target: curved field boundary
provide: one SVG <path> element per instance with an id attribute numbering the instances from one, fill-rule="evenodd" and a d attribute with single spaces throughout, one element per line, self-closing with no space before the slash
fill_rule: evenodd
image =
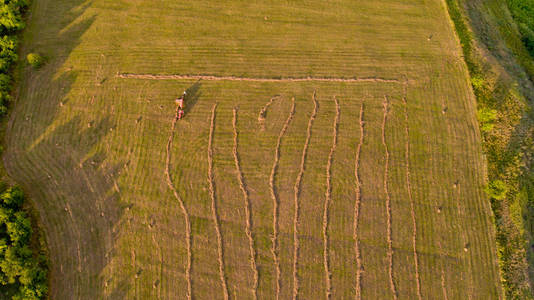
<path id="1" fill-rule="evenodd" d="M 281 286 L 280 279 L 281 275 L 278 251 L 278 220 L 279 208 L 278 210 L 279 201 L 278 196 L 276 192 L 275 185 L 275 177 L 278 166 L 279 159 L 280 155 L 280 148 L 283 136 L 284 136 L 295 113 L 295 100 L 293 96 L 292 101 L 292 106 L 289 114 L 279 134 L 276 147 L 275 152 L 272 169 L 269 180 L 270 191 L 271 197 L 273 204 L 273 233 L 271 241 L 272 245 L 271 252 L 273 256 L 273 260 L 275 268 L 276 278 L 276 299 L 278 300 L 280 292 Z"/>
<path id="2" fill-rule="evenodd" d="M 224 299 L 227 300 L 229 299 L 228 289 L 226 279 L 224 268 L 224 256 L 222 236 L 220 228 L 219 220 L 217 212 L 217 208 L 215 198 L 215 191 L 213 171 L 213 136 L 215 125 L 215 119 L 217 103 L 213 105 L 211 116 L 210 129 L 208 141 L 208 175 L 209 191 L 211 199 L 211 208 L 216 234 L 217 235 L 218 249 L 219 275 L 222 287 Z"/>
<path id="3" fill-rule="evenodd" d="M 294 207 L 293 230 L 293 299 L 295 300 L 298 298 L 299 288 L 298 269 L 299 243 L 298 233 L 299 213 L 300 208 L 299 205 L 299 201 L 300 187 L 304 171 L 305 163 L 307 155 L 307 152 L 311 136 L 312 125 L 317 113 L 318 105 L 316 98 L 316 94 L 315 90 L 312 97 L 314 104 L 314 109 L 310 117 L 307 128 L 307 134 L 305 142 L 303 148 L 299 172 L 295 182 L 294 191 Z"/>
<path id="4" fill-rule="evenodd" d="M 209 75 L 174 75 L 152 74 L 117 73 L 116 77 L 123 78 L 143 79 L 160 80 L 196 80 L 221 81 L 241 81 L 264 82 L 299 82 L 308 81 L 331 82 L 346 82 L 350 83 L 363 82 L 398 83 L 402 82 L 398 79 L 393 78 L 369 77 L 341 78 L 339 77 L 292 77 L 278 78 L 256 77 L 219 76 Z"/>
<path id="5" fill-rule="evenodd" d="M 245 211 L 246 225 L 245 232 L 249 242 L 250 260 L 251 268 L 254 274 L 252 291 L 253 293 L 253 298 L 257 300 L 257 292 L 259 276 L 256 261 L 256 253 L 254 241 L 252 233 L 251 207 L 250 203 L 249 196 L 246 185 L 244 181 L 243 174 L 240 165 L 238 150 L 238 142 L 237 119 L 237 108 L 233 108 L 233 121 L 234 145 L 233 149 L 234 161 L 236 169 L 237 178 L 239 182 L 240 188 L 243 194 L 244 203 Z"/>
<path id="6" fill-rule="evenodd" d="M 389 266 L 388 267 L 390 286 L 391 291 L 395 300 L 397 299 L 397 294 L 396 287 L 394 282 L 393 273 L 393 259 L 392 236 L 392 226 L 391 205 L 391 201 L 388 186 L 389 162 L 389 150 L 386 141 L 385 126 L 386 128 L 387 117 L 389 110 L 389 106 L 387 96 L 384 97 L 383 108 L 382 135 L 382 143 L 385 150 L 385 157 L 384 176 L 383 185 L 386 198 L 387 229 L 387 239 L 388 249 L 387 254 Z"/>
<path id="7" fill-rule="evenodd" d="M 333 136 L 332 145 L 329 153 L 328 160 L 326 168 L 326 186 L 324 206 L 323 215 L 323 262 L 325 274 L 325 283 L 326 287 L 325 296 L 326 299 L 330 299 L 331 295 L 332 286 L 331 285 L 331 275 L 329 261 L 329 239 L 328 235 L 329 211 L 329 207 L 331 200 L 331 169 L 333 157 L 336 148 L 337 142 L 338 128 L 340 112 L 340 107 L 337 99 L 334 95 L 334 97 L 336 108 L 336 113 L 333 125 Z"/>
<path id="8" fill-rule="evenodd" d="M 412 224 L 412 244 L 414 261 L 417 296 L 419 300 L 422 300 L 421 289 L 420 277 L 419 272 L 419 263 L 417 249 L 417 226 L 415 214 L 415 205 L 412 193 L 410 177 L 410 163 L 409 159 L 410 153 L 409 136 L 409 128 L 407 106 L 407 100 L 405 94 L 402 99 L 403 99 L 404 112 L 405 126 L 405 134 L 406 138 L 405 145 L 405 166 L 406 170 L 405 172 L 407 187 L 408 195 L 410 203 L 410 208 Z"/>
<path id="9" fill-rule="evenodd" d="M 361 300 L 361 273 L 362 269 L 361 256 L 359 244 L 358 232 L 359 222 L 359 216 L 361 200 L 361 180 L 359 174 L 359 165 L 361 150 L 363 144 L 365 131 L 364 133 L 364 101 L 362 101 L 360 109 L 359 121 L 360 129 L 360 138 L 357 147 L 356 151 L 354 172 L 355 178 L 355 197 L 354 214 L 353 233 L 356 267 L 355 295 L 355 300 Z"/>
<path id="10" fill-rule="evenodd" d="M 186 237 L 187 259 L 186 271 L 187 289 L 186 295 L 188 300 L 191 300 L 192 296 L 191 268 L 192 264 L 191 237 L 191 229 L 190 218 L 188 212 L 182 199 L 178 193 L 172 181 L 170 174 L 170 164 L 172 144 L 177 120 L 178 120 L 178 108 L 177 106 L 174 118 L 171 127 L 171 132 L 168 141 L 166 149 L 166 161 L 165 172 L 167 184 L 173 193 L 174 196 L 179 203 L 181 209 L 184 216 L 186 228 Z"/>

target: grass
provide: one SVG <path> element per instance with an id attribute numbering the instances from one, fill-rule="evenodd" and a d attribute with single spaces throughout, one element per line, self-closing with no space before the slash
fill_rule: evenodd
<path id="1" fill-rule="evenodd" d="M 9 173 L 35 201 L 49 243 L 51 259 L 51 298 L 187 298 L 188 288 L 188 253 L 185 214 L 166 179 L 167 147 L 175 111 L 174 98 L 188 89 L 186 117 L 175 124 L 169 167 L 170 178 L 186 209 L 191 226 L 191 297 L 199 299 L 249 297 L 286 299 L 296 295 L 304 300 L 331 294 L 331 298 L 356 298 L 356 279 L 359 272 L 360 299 L 385 298 L 432 298 L 439 293 L 451 298 L 498 298 L 501 293 L 488 198 L 484 195 L 484 165 L 475 115 L 476 109 L 461 52 L 443 3 L 435 1 L 405 3 L 401 1 L 277 1 L 266 4 L 243 1 L 110 1 L 33 1 L 22 53 L 39 52 L 49 60 L 40 70 L 21 69 L 19 91 L 8 130 L 4 160 Z M 243 81 L 176 78 L 122 78 L 118 74 L 189 75 L 285 79 L 281 81 Z M 285 78 L 387 78 L 395 81 L 290 81 Z M 280 268 L 279 293 L 273 253 L 273 214 L 277 215 L 276 253 Z M 333 126 L 339 108 L 336 147 L 331 157 Z M 326 231 L 328 251 L 324 250 L 325 197 L 329 199 Z M 356 241 L 354 230 L 355 202 L 359 202 Z M 355 244 L 360 255 L 362 269 L 357 271 Z M 364 132 L 361 144 L 360 112 L 363 108 Z M 255 252 L 258 277 L 251 263 L 251 252 Z M 250 205 L 249 214 L 242 187 L 244 182 Z M 326 287 L 325 270 L 330 270 L 330 290 Z M 317 113 L 312 121 L 315 92 Z M 357 173 L 354 166 L 357 151 L 359 156 Z M 387 97 L 387 120 L 383 103 Z M 261 112 L 275 95 L 279 96 Z"/>
<path id="2" fill-rule="evenodd" d="M 491 200 L 496 225 L 498 254 L 502 281 L 506 299 L 532 299 L 533 266 L 532 231 L 533 210 L 532 191 L 532 159 L 530 154 L 533 148 L 531 136 L 533 122 L 531 102 L 534 97 L 534 88 L 532 84 L 533 60 L 523 42 L 521 28 L 514 19 L 507 4 L 499 1 L 474 1 L 468 2 L 448 0 L 450 14 L 456 16 L 453 20 L 460 39 L 471 47 L 464 47 L 464 58 L 469 68 L 473 88 L 477 99 L 478 117 L 482 134 L 482 144 L 488 164 L 488 183 L 487 190 Z M 526 3 L 522 7 L 529 7 Z"/>

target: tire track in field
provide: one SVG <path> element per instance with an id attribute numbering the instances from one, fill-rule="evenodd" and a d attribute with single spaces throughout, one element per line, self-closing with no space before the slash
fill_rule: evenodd
<path id="1" fill-rule="evenodd" d="M 157 292 L 158 296 L 157 299 L 161 299 L 161 284 L 163 276 L 162 277 L 163 269 L 163 259 L 161 246 L 157 243 L 153 230 L 151 233 L 151 237 L 156 249 L 156 253 L 158 257 L 159 261 L 159 279 L 156 285 L 156 282 L 153 283 L 153 288 L 158 288 Z"/>
<path id="2" fill-rule="evenodd" d="M 219 275 L 222 286 L 223 294 L 225 300 L 229 299 L 228 289 L 226 279 L 224 268 L 224 256 L 222 236 L 220 228 L 220 225 L 215 198 L 215 191 L 213 171 L 213 136 L 215 125 L 215 120 L 217 103 L 215 103 L 212 109 L 211 116 L 210 129 L 208 141 L 208 177 L 209 189 L 211 200 L 211 208 L 216 234 L 217 235 L 218 249 Z"/>
<path id="3" fill-rule="evenodd" d="M 472 271 L 472 267 L 471 263 L 467 257 L 464 257 L 465 261 L 467 262 L 468 272 L 467 276 L 468 276 L 467 282 L 468 292 L 469 290 L 468 296 L 468 300 L 473 298 L 472 292 L 474 289 L 474 285 Z M 461 184 L 458 180 L 454 185 L 457 191 L 456 196 L 456 201 L 458 217 L 461 218 L 462 214 L 461 209 Z M 461 234 L 462 243 L 464 244 L 464 254 L 467 254 L 470 246 L 468 237 L 466 235 L 466 231 L 460 228 Z"/>
<path id="4" fill-rule="evenodd" d="M 246 225 L 245 232 L 249 242 L 250 260 L 251 268 L 254 274 L 252 290 L 254 300 L 257 299 L 257 292 L 259 277 L 258 270 L 256 262 L 256 253 L 254 241 L 252 233 L 252 227 L 251 206 L 248 193 L 246 184 L 245 184 L 242 171 L 240 165 L 238 150 L 238 142 L 237 119 L 237 108 L 233 108 L 233 121 L 234 145 L 233 149 L 234 161 L 236 169 L 237 178 L 239 182 L 240 188 L 243 194 L 244 203 L 245 211 Z"/>
<path id="5" fill-rule="evenodd" d="M 448 300 L 447 289 L 446 291 L 445 274 L 443 268 L 441 268 L 441 286 L 444 299 L 444 300 Z M 443 259 L 443 252 L 441 244 L 441 242 L 438 242 L 438 244 L 440 251 L 440 258 Z"/>
<path id="6" fill-rule="evenodd" d="M 186 228 L 186 238 L 187 258 L 186 273 L 187 287 L 187 291 L 186 295 L 188 300 L 192 300 L 192 291 L 191 270 L 192 262 L 191 239 L 191 227 L 189 214 L 182 199 L 178 193 L 175 187 L 171 178 L 169 168 L 170 170 L 171 151 L 174 135 L 176 125 L 178 118 L 178 107 L 176 107 L 174 118 L 172 122 L 171 131 L 168 141 L 166 149 L 166 161 L 165 172 L 167 184 L 173 193 L 174 197 L 179 203 L 181 209 L 184 216 Z"/>
<path id="7" fill-rule="evenodd" d="M 383 109 L 382 134 L 382 143 L 385 150 L 385 157 L 384 176 L 383 185 L 386 198 L 387 229 L 387 239 L 388 249 L 387 253 L 388 261 L 388 271 L 389 275 L 390 287 L 392 293 L 395 300 L 397 299 L 397 294 L 396 287 L 394 282 L 393 273 L 393 259 L 392 236 L 392 230 L 391 201 L 387 182 L 389 171 L 389 150 L 386 141 L 386 135 L 385 130 L 389 108 L 388 100 L 386 96 L 384 96 Z"/>
<path id="8" fill-rule="evenodd" d="M 316 98 L 316 94 L 315 90 L 312 97 L 314 104 L 314 109 L 310 117 L 307 128 L 307 134 L 302 153 L 300 168 L 295 184 L 294 189 L 294 207 L 293 230 L 293 300 L 295 300 L 298 298 L 299 288 L 298 267 L 299 245 L 299 239 L 298 237 L 299 233 L 298 229 L 299 217 L 299 213 L 300 209 L 299 202 L 300 187 L 304 171 L 305 164 L 309 142 L 311 138 L 311 133 L 313 122 L 316 116 L 318 105 Z"/>
<path id="9" fill-rule="evenodd" d="M 261 82 L 305 82 L 309 81 L 328 82 L 346 82 L 350 83 L 367 82 L 392 83 L 397 83 L 402 82 L 398 79 L 393 78 L 371 77 L 356 77 L 352 78 L 330 77 L 291 77 L 279 78 L 257 77 L 220 76 L 210 75 L 187 75 L 167 74 L 169 75 L 161 74 L 145 74 L 123 73 L 117 73 L 116 77 L 125 78 L 159 80 L 196 80 L 219 81 L 238 81 Z"/>
<path id="10" fill-rule="evenodd" d="M 407 187 L 408 195 L 410 203 L 410 207 L 412 226 L 412 246 L 414 261 L 415 274 L 417 293 L 418 300 L 422 300 L 421 287 L 419 269 L 419 263 L 417 249 L 417 226 L 415 212 L 415 205 L 412 193 L 410 177 L 411 177 L 410 170 L 410 163 L 409 159 L 410 153 L 410 147 L 409 140 L 410 136 L 409 131 L 408 115 L 407 106 L 406 91 L 404 91 L 403 99 L 405 126 L 405 135 L 406 139 L 405 144 L 405 172 Z"/>
<path id="11" fill-rule="evenodd" d="M 333 157 L 336 147 L 337 143 L 338 127 L 339 120 L 340 110 L 339 104 L 337 99 L 334 95 L 334 97 L 336 108 L 336 113 L 333 125 L 333 137 L 332 144 L 328 158 L 326 169 L 326 186 L 323 216 L 323 262 L 325 274 L 325 279 L 326 291 L 325 298 L 330 300 L 332 287 L 331 286 L 331 276 L 329 260 L 330 259 L 329 250 L 329 239 L 328 235 L 329 215 L 329 207 L 331 200 L 331 169 Z"/>
<path id="12" fill-rule="evenodd" d="M 295 100 L 296 99 L 292 98 L 292 106 L 289 114 L 279 134 L 277 141 L 273 163 L 269 180 L 270 191 L 271 197 L 273 204 L 273 234 L 271 239 L 272 245 L 271 252 L 273 256 L 273 260 L 275 268 L 276 278 L 276 299 L 278 300 L 280 292 L 281 286 L 280 280 L 281 276 L 280 266 L 279 261 L 278 246 L 278 217 L 279 211 L 278 207 L 279 203 L 278 195 L 275 188 L 275 177 L 278 166 L 279 159 L 280 155 L 280 150 L 282 139 L 285 134 L 294 115 L 295 111 Z"/>
<path id="13" fill-rule="evenodd" d="M 359 174 L 359 165 L 361 150 L 363 144 L 365 131 L 364 133 L 364 101 L 362 101 L 360 109 L 359 123 L 360 127 L 360 137 L 356 152 L 355 161 L 354 173 L 355 177 L 355 203 L 354 214 L 353 233 L 356 267 L 355 297 L 356 300 L 361 300 L 361 267 L 362 269 L 361 257 L 358 234 L 359 220 L 360 207 L 361 201 L 361 182 Z"/>

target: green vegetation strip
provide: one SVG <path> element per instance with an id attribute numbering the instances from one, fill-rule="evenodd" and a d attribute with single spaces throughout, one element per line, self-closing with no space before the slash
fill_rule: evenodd
<path id="1" fill-rule="evenodd" d="M 0 295 L 7 298 L 18 299 L 45 299 L 48 291 L 48 282 L 47 278 L 48 270 L 44 242 L 33 233 L 31 220 L 23 207 L 24 196 L 21 190 L 16 187 L 8 188 L 3 186 L 0 190 Z M 11 73 L 14 64 L 17 60 L 18 32 L 24 28 L 23 13 L 29 2 L 25 0 L 5 0 L 0 3 L 0 118 L 6 115 L 12 87 L 12 78 Z M 28 62 L 37 69 L 43 62 L 43 58 L 37 54 L 31 52 L 28 56 Z"/>
<path id="2" fill-rule="evenodd" d="M 22 207 L 24 200 L 23 192 L 18 188 L 8 188 L 3 191 L 0 196 L 0 285 L 1 283 L 0 292 L 6 295 L 11 295 L 13 299 L 42 299 L 46 297 L 47 291 L 47 259 L 43 252 L 36 254 L 32 249 L 32 231 L 31 220 Z M 40 245 L 42 249 L 42 241 Z"/>
<path id="3" fill-rule="evenodd" d="M 532 138 L 527 136 L 532 127 L 531 109 L 528 103 L 522 99 L 521 92 L 501 78 L 495 79 L 490 62 L 477 52 L 474 34 L 468 26 L 466 14 L 463 10 L 462 2 L 457 0 L 446 0 L 449 13 L 461 43 L 465 61 L 470 73 L 472 86 L 477 99 L 477 115 L 482 136 L 482 142 L 488 165 L 488 183 L 486 190 L 491 200 L 497 234 L 497 245 L 501 279 L 507 299 L 534 299 L 530 282 L 527 258 L 533 250 L 528 248 L 532 241 L 532 221 L 534 213 L 534 193 L 531 151 L 532 151 Z M 508 0 L 507 3 L 518 27 L 521 40 L 530 54 L 534 54 L 534 0 Z M 532 58 L 524 55 L 525 51 L 520 44 L 511 47 L 514 56 L 532 79 Z M 499 26 L 506 22 L 505 8 L 498 3 L 489 1 L 483 5 L 498 7 Z M 507 37 L 505 42 L 509 48 L 510 35 L 515 35 L 511 26 L 500 32 Z M 484 9 L 476 5 L 465 5 L 471 12 Z M 488 42 L 481 36 L 489 48 L 499 48 L 494 45 L 495 41 Z M 468 19 L 474 23 L 475 19 Z M 485 20 L 476 20 L 477 23 Z"/>

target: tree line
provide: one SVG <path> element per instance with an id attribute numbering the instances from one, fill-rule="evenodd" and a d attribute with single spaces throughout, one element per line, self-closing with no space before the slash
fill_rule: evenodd
<path id="1" fill-rule="evenodd" d="M 0 195 L 0 282 L 4 287 L 5 293 L 11 295 L 13 299 L 42 299 L 46 297 L 48 289 L 47 282 L 47 259 L 46 254 L 43 250 L 36 254 L 31 244 L 35 243 L 39 244 L 39 248 L 43 248 L 42 241 L 35 241 L 32 228 L 31 219 L 23 209 L 24 196 L 21 190 L 16 187 L 6 188 Z"/>
<path id="2" fill-rule="evenodd" d="M 521 38 L 527 49 L 533 58 L 534 56 L 534 0 L 506 0 L 511 13 L 518 26 L 519 31 L 521 34 Z"/>
<path id="3" fill-rule="evenodd" d="M 48 272 L 47 258 L 43 241 L 33 231 L 31 219 L 23 207 L 24 196 L 20 188 L 14 187 L 8 187 L 5 183 L 0 183 L 0 293 L 3 299 L 10 297 L 14 299 L 43 299 L 47 298 L 48 284 L 47 276 Z M 13 82 L 12 72 L 14 64 L 18 61 L 17 49 L 19 41 L 19 31 L 25 27 L 23 14 L 29 4 L 29 0 L 0 0 L 0 117 L 6 116 Z"/>
<path id="4" fill-rule="evenodd" d="M 530 285 L 529 270 L 529 262 L 534 261 L 530 249 L 534 243 L 534 155 L 534 141 L 529 134 L 534 128 L 534 117 L 531 105 L 516 85 L 508 79 L 498 78 L 492 67 L 493 62 L 486 59 L 485 49 L 491 52 L 495 42 L 481 33 L 476 37 L 472 30 L 476 23 L 499 18 L 485 30 L 496 30 L 503 29 L 499 38 L 506 36 L 504 44 L 510 48 L 519 65 L 523 67 L 530 80 L 534 81 L 534 34 L 534 0 L 491 0 L 474 3 L 468 0 L 446 0 L 448 10 L 461 44 L 466 64 L 468 68 L 472 87 L 477 100 L 477 116 L 482 139 L 482 144 L 487 162 L 487 184 L 485 188 L 491 204 L 496 232 L 497 255 L 499 262 L 501 281 L 506 299 L 534 299 L 534 295 Z M 470 13 L 486 10 L 496 13 L 483 20 L 471 21 Z M 512 17 L 510 21 L 506 18 L 509 10 Z M 468 26 L 470 20 L 473 27 Z M 506 25 L 512 25 L 510 30 Z"/>

